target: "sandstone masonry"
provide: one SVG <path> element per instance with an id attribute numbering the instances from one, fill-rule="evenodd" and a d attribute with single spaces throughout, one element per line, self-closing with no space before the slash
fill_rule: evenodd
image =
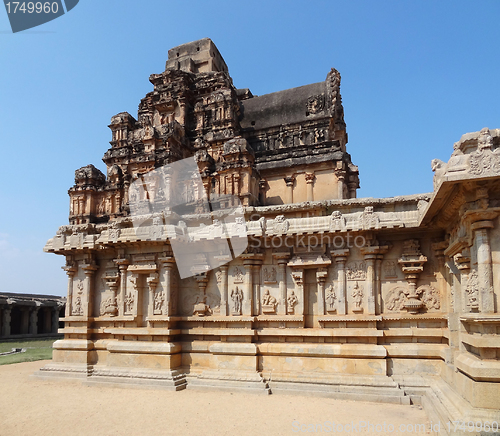
<path id="1" fill-rule="evenodd" d="M 64 339 L 55 343 L 53 361 L 39 372 L 41 376 L 76 376 L 88 383 L 133 383 L 174 389 L 191 388 L 245 389 L 260 392 L 307 392 L 335 397 L 401 403 L 422 402 L 432 419 L 444 422 L 455 419 L 500 421 L 500 316 L 498 312 L 500 265 L 500 129 L 466 134 L 456 143 L 449 163 L 433 160 L 434 193 L 381 199 L 357 199 L 358 171 L 346 150 L 347 138 L 340 92 L 340 74 L 333 68 L 322 82 L 261 96 L 234 87 L 225 62 L 210 38 L 171 48 L 164 72 L 149 77 L 155 89 L 140 101 L 137 120 L 125 111 L 111 118 L 112 142 L 103 159 L 108 169 L 107 177 L 92 165 L 76 170 L 74 186 L 70 190 L 70 224 L 60 228 L 44 250 L 65 256 L 68 285 Z M 172 210 L 146 220 L 139 235 L 131 220 L 129 190 L 134 181 L 158 167 L 195 155 L 208 198 L 227 195 L 238 197 L 244 207 L 248 248 L 242 255 L 217 268 L 180 280 L 170 241 L 184 237 L 196 223 L 196 216 L 178 217 Z M 223 236 L 207 229 L 205 239 L 215 244 Z M 185 192 L 195 205 L 197 194 Z"/>

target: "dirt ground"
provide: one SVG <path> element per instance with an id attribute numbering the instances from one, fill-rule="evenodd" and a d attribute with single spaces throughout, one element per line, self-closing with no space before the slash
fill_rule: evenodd
<path id="1" fill-rule="evenodd" d="M 266 395 L 185 390 L 178 392 L 160 390 L 86 386 L 74 381 L 55 382 L 29 377 L 48 361 L 39 361 L 0 366 L 0 436 L 24 435 L 202 435 L 283 435 L 313 433 L 359 434 L 426 434 L 428 430 L 422 431 L 415 424 L 427 424 L 427 417 L 419 407 L 376 403 L 358 402 L 301 396 L 283 395 Z"/>

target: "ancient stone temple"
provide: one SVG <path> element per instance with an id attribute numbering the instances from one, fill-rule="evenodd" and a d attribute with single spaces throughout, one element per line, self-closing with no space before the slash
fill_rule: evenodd
<path id="1" fill-rule="evenodd" d="M 326 73 L 326 81 L 261 96 L 234 87 L 225 62 L 210 39 L 205 39 L 169 49 L 165 72 L 149 77 L 154 88 L 139 104 L 137 119 L 125 112 L 111 118 L 112 145 L 104 155 L 107 177 L 91 164 L 76 171 L 75 184 L 70 190 L 70 225 L 61 226 L 44 251 L 65 256 L 68 285 L 64 338 L 54 344 L 53 362 L 41 369 L 40 375 L 79 377 L 87 383 L 137 383 L 175 389 L 192 388 L 245 389 L 266 392 L 311 392 L 329 396 L 400 403 L 421 402 L 435 420 L 500 418 L 500 317 L 498 309 L 500 270 L 500 129 L 466 134 L 456 143 L 449 162 L 434 161 L 434 193 L 379 199 L 357 199 L 358 169 L 350 160 L 340 92 L 340 73 L 334 69 Z M 222 248 L 233 235 L 246 242 L 242 250 Z M 179 162 L 194 161 L 197 171 L 170 171 Z M 184 247 L 188 254 L 180 260 L 175 247 Z"/>

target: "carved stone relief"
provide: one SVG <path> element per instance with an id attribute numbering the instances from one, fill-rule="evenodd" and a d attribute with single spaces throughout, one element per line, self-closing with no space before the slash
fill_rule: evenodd
<path id="1" fill-rule="evenodd" d="M 297 297 L 294 292 L 293 290 L 289 296 L 288 295 L 287 302 L 287 313 L 290 314 L 294 314 L 295 308 L 295 307 L 298 303 L 299 302 Z"/>
<path id="2" fill-rule="evenodd" d="M 82 316 L 83 314 L 83 300 L 82 302 L 84 285 L 82 280 L 80 280 L 77 285 L 78 290 L 75 297 L 73 305 L 72 315 L 77 316 Z"/>
<path id="3" fill-rule="evenodd" d="M 233 272 L 233 278 L 234 276 L 233 283 L 243 283 L 244 281 L 244 275 L 242 271 L 239 267 L 236 267 Z"/>
<path id="4" fill-rule="evenodd" d="M 353 312 L 363 312 L 363 309 L 362 304 L 364 295 L 363 292 L 363 287 L 358 284 L 358 282 L 357 281 L 352 291 L 351 295 L 353 299 L 353 309 L 352 307 Z"/>
<path id="5" fill-rule="evenodd" d="M 367 206 L 364 210 L 359 219 L 359 226 L 363 229 L 367 230 L 370 229 L 375 229 L 379 227 L 380 221 L 378 217 L 374 212 L 373 206 Z"/>
<path id="6" fill-rule="evenodd" d="M 269 284 L 276 283 L 277 281 L 277 272 L 275 267 L 264 267 L 263 270 L 263 280 L 265 284 Z"/>
<path id="7" fill-rule="evenodd" d="M 272 314 L 276 313 L 277 299 L 273 296 L 270 294 L 269 290 L 266 290 L 262 298 L 262 312 L 265 314 Z"/>
<path id="8" fill-rule="evenodd" d="M 230 296 L 233 302 L 233 308 L 232 315 L 242 315 L 242 311 L 243 291 L 237 287 L 236 288 L 232 290 Z"/>
<path id="9" fill-rule="evenodd" d="M 395 312 L 407 310 L 410 313 L 417 313 L 419 309 L 424 307 L 428 310 L 440 310 L 440 296 L 438 291 L 433 287 L 429 285 L 422 285 L 416 289 L 415 296 L 411 296 L 409 288 L 405 286 L 397 286 L 389 291 L 386 298 L 387 301 L 385 306 L 388 311 Z M 413 297 L 420 302 L 420 305 L 408 304 Z"/>
<path id="10" fill-rule="evenodd" d="M 326 295 L 325 299 L 326 303 L 326 309 L 328 313 L 333 313 L 337 311 L 336 302 L 337 298 L 336 294 L 334 290 L 334 286 L 330 285 L 326 290 Z"/>
<path id="11" fill-rule="evenodd" d="M 394 261 L 390 260 L 385 262 L 384 263 L 384 268 L 385 278 L 397 278 L 397 267 L 396 269 L 397 263 Z"/>
<path id="12" fill-rule="evenodd" d="M 467 306 L 472 310 L 477 310 L 479 307 L 479 300 L 478 302 L 479 294 L 479 278 L 477 272 L 474 268 L 470 273 L 468 279 L 466 287 L 467 301 Z"/>
<path id="13" fill-rule="evenodd" d="M 354 281 L 354 280 L 358 281 L 362 281 L 366 279 L 366 263 L 363 261 L 352 261 L 346 264 L 346 274 L 347 280 Z"/>
<path id="14" fill-rule="evenodd" d="M 345 230 L 346 225 L 346 221 L 341 212 L 339 211 L 333 211 L 330 217 L 330 231 L 340 231 Z"/>
<path id="15" fill-rule="evenodd" d="M 286 219 L 284 215 L 280 215 L 275 218 L 274 223 L 274 233 L 277 234 L 286 234 L 289 228 L 289 223 L 287 219 Z"/>

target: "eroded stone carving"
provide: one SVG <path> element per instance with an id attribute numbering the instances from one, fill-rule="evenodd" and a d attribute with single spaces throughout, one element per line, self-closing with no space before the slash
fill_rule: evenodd
<path id="1" fill-rule="evenodd" d="M 232 314 L 235 315 L 242 315 L 242 311 L 243 291 L 237 287 L 231 291 L 231 298 L 233 302 L 233 310 Z"/>
<path id="2" fill-rule="evenodd" d="M 352 261 L 346 264 L 346 274 L 347 280 L 354 281 L 354 280 L 358 281 L 362 281 L 366 279 L 366 263 L 363 261 Z"/>
<path id="3" fill-rule="evenodd" d="M 266 290 L 262 298 L 262 312 L 265 314 L 274 313 L 276 312 L 277 300 L 275 297 L 270 294 L 269 290 Z"/>
<path id="4" fill-rule="evenodd" d="M 194 305 L 193 311 L 193 315 L 197 316 L 201 316 L 210 315 L 212 312 L 210 307 L 207 303 L 207 295 L 202 295 L 204 296 L 197 296 Z"/>
<path id="5" fill-rule="evenodd" d="M 345 230 L 346 222 L 345 218 L 343 217 L 341 212 L 337 210 L 338 211 L 333 211 L 330 217 L 330 231 L 341 231 Z"/>
<path id="6" fill-rule="evenodd" d="M 413 295 L 408 287 L 398 286 L 389 291 L 387 295 L 387 301 L 386 306 L 387 310 L 396 312 L 405 310 L 411 313 L 417 313 L 423 306 L 428 310 L 440 310 L 440 296 L 438 291 L 433 287 L 429 285 L 422 285 L 416 289 Z"/>
<path id="7" fill-rule="evenodd" d="M 325 299 L 326 303 L 326 308 L 327 312 L 332 313 L 336 312 L 337 311 L 336 302 L 337 298 L 336 294 L 334 290 L 334 286 L 330 285 L 326 290 L 326 295 Z"/>
<path id="8" fill-rule="evenodd" d="M 277 234 L 286 234 L 289 228 L 289 223 L 287 219 L 286 219 L 284 215 L 280 215 L 275 218 L 274 223 L 274 233 Z"/>
<path id="9" fill-rule="evenodd" d="M 387 278 L 393 278 L 397 277 L 396 262 L 394 261 L 386 261 L 384 265 L 384 270 L 386 279 Z"/>
<path id="10" fill-rule="evenodd" d="M 126 295 L 124 302 L 125 302 L 125 315 L 132 315 L 134 311 L 135 301 L 135 297 L 134 293 L 130 292 Z"/>
<path id="11" fill-rule="evenodd" d="M 242 271 L 239 267 L 236 267 L 234 270 L 233 275 L 234 279 L 233 280 L 234 283 L 243 283 L 244 279 L 244 275 Z"/>
<path id="12" fill-rule="evenodd" d="M 471 309 L 476 311 L 479 307 L 479 279 L 476 268 L 470 271 L 466 287 L 467 299 L 467 306 Z"/>
<path id="13" fill-rule="evenodd" d="M 295 307 L 298 303 L 298 297 L 296 296 L 294 291 L 293 290 L 289 296 L 288 295 L 287 302 L 287 313 L 290 314 L 294 314 L 295 308 L 294 310 Z"/>
<path id="14" fill-rule="evenodd" d="M 267 267 L 263 268 L 263 276 L 264 282 L 265 284 L 276 283 L 277 273 L 276 268 L 272 267 L 268 268 Z"/>
<path id="15" fill-rule="evenodd" d="M 325 101 L 324 96 L 323 94 L 319 95 L 315 95 L 308 98 L 306 106 L 306 115 L 319 113 L 319 112 L 323 111 L 325 105 Z"/>
<path id="16" fill-rule="evenodd" d="M 222 271 L 218 270 L 215 274 L 216 280 L 217 283 L 221 283 L 222 279 Z"/>
<path id="17" fill-rule="evenodd" d="M 379 225 L 380 221 L 378 217 L 374 212 L 373 206 L 367 206 L 364 210 L 359 219 L 359 225 L 361 228 L 366 230 L 371 229 L 375 229 L 379 227 Z"/>
<path id="18" fill-rule="evenodd" d="M 82 300 L 83 294 L 84 284 L 83 286 L 83 281 L 80 280 L 77 284 L 77 289 L 78 289 L 74 302 L 72 313 L 72 315 L 77 316 L 82 316 L 83 314 L 83 304 Z"/>
<path id="19" fill-rule="evenodd" d="M 364 295 L 362 291 L 363 290 L 362 286 L 359 286 L 358 282 L 356 282 L 351 295 L 352 295 L 353 301 L 353 312 L 363 312 L 362 303 Z"/>

